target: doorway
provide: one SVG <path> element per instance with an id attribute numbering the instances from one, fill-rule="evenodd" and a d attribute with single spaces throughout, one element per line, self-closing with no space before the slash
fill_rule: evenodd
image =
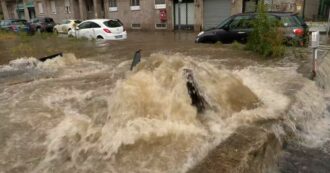
<path id="1" fill-rule="evenodd" d="M 195 11 L 194 0 L 184 0 L 180 3 L 179 4 L 178 0 L 174 0 L 174 29 L 177 30 L 194 30 L 195 18 Z"/>

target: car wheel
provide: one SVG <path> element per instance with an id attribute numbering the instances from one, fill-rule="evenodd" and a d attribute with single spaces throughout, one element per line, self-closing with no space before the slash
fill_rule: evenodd
<path id="1" fill-rule="evenodd" d="M 97 36 L 96 40 L 102 40 L 105 39 L 101 36 Z"/>
<path id="2" fill-rule="evenodd" d="M 37 33 L 41 33 L 41 29 L 39 28 L 37 28 L 36 31 Z"/>

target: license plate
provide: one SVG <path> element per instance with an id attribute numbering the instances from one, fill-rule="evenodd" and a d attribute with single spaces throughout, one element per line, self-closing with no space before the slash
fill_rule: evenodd
<path id="1" fill-rule="evenodd" d="M 119 36 L 115 36 L 115 38 L 122 38 L 124 36 L 121 35 L 117 35 Z"/>

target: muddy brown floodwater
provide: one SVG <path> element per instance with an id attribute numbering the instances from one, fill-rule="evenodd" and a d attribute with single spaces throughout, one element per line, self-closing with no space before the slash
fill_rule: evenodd
<path id="1" fill-rule="evenodd" d="M 306 48 L 288 48 L 286 57 L 279 59 L 265 59 L 251 52 L 245 51 L 242 45 L 202 44 L 194 44 L 194 33 L 153 32 L 128 32 L 128 40 L 97 42 L 42 35 L 28 37 L 24 36 L 1 40 L 0 69 L 0 173 L 49 173 L 53 172 L 76 173 L 178 173 L 245 172 L 254 173 L 329 172 L 330 150 L 329 78 L 328 73 L 330 58 L 326 52 L 322 52 L 322 62 L 318 71 L 320 75 L 313 81 L 308 78 L 311 70 L 310 61 L 310 50 Z M 193 106 L 188 92 L 184 73 L 188 68 L 192 73 L 200 93 L 209 106 L 201 113 Z M 142 49 L 142 61 L 131 71 L 129 70 L 135 50 Z M 64 56 L 40 62 L 36 58 L 59 52 L 64 52 Z"/>

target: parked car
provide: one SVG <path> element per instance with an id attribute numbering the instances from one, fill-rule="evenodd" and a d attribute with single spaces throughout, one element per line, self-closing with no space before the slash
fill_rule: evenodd
<path id="1" fill-rule="evenodd" d="M 77 26 L 77 27 L 73 29 L 68 32 L 68 36 L 70 36 L 80 38 L 96 39 L 113 40 L 122 40 L 127 38 L 127 33 L 124 28 L 122 24 L 119 20 L 109 19 L 94 19 L 92 20 L 88 20 L 84 21 Z"/>
<path id="2" fill-rule="evenodd" d="M 0 29 L 3 31 L 21 32 L 30 32 L 30 28 L 26 20 L 22 19 L 11 19 L 7 20 L 2 20 L 0 23 Z"/>
<path id="3" fill-rule="evenodd" d="M 68 31 L 69 31 L 76 26 L 82 22 L 78 20 L 68 19 L 70 20 L 63 20 L 61 24 L 59 24 L 55 25 L 53 31 L 56 33 L 68 33 Z"/>
<path id="4" fill-rule="evenodd" d="M 53 19 L 49 17 L 42 17 L 38 18 L 35 18 L 30 21 L 30 24 L 33 31 L 40 32 L 53 32 L 53 29 L 55 25 L 55 23 Z"/>
<path id="5" fill-rule="evenodd" d="M 195 40 L 196 43 L 214 43 L 218 42 L 225 43 L 231 43 L 235 41 L 243 43 L 247 42 L 248 35 L 253 31 L 252 21 L 256 18 L 257 13 L 243 13 L 241 14 L 233 15 L 225 20 L 217 26 L 213 28 L 200 32 L 197 36 Z M 275 20 L 280 21 L 284 30 L 284 35 L 286 43 L 298 42 L 301 47 L 307 43 L 308 33 L 308 27 L 306 23 L 295 13 L 287 12 L 268 12 L 268 17 Z"/>

